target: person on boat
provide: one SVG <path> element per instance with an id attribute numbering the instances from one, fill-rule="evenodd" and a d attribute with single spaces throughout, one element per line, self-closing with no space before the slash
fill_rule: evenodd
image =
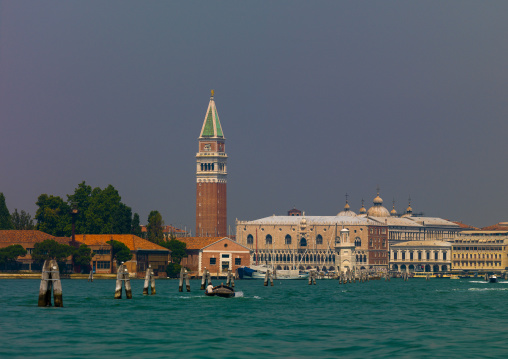
<path id="1" fill-rule="evenodd" d="M 212 293 L 213 291 L 213 286 L 211 282 L 210 282 L 207 287 L 206 290 L 207 293 Z"/>

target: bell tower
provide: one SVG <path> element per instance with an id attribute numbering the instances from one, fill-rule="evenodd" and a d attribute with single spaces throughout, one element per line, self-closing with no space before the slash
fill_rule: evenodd
<path id="1" fill-rule="evenodd" d="M 214 99 L 214 92 L 212 89 L 209 103 L 199 138 L 199 151 L 196 156 L 197 164 L 196 217 L 196 237 L 219 236 L 217 237 L 227 236 L 227 198 L 226 194 L 227 176 L 227 155 L 225 152 L 225 141 Z"/>

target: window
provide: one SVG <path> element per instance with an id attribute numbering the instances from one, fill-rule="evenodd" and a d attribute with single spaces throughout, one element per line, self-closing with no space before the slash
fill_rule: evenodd
<path id="1" fill-rule="evenodd" d="M 250 233 L 247 237 L 247 244 L 253 244 L 253 237 Z"/>
<path id="2" fill-rule="evenodd" d="M 215 265 L 216 263 L 216 258 L 210 258 L 210 265 Z"/>
<path id="3" fill-rule="evenodd" d="M 321 235 L 317 235 L 316 240 L 316 244 L 323 244 L 323 239 Z"/>
<path id="4" fill-rule="evenodd" d="M 97 269 L 110 269 L 110 262 L 108 261 L 97 261 L 96 263 Z"/>
<path id="5" fill-rule="evenodd" d="M 361 247 L 361 239 L 360 237 L 356 237 L 355 240 L 355 247 Z"/>
<path id="6" fill-rule="evenodd" d="M 307 246 L 307 242 L 305 238 L 301 238 L 300 242 L 300 246 Z"/>
<path id="7" fill-rule="evenodd" d="M 292 243 L 292 239 L 290 235 L 286 235 L 285 238 L 285 244 L 290 244 Z"/>
<path id="8" fill-rule="evenodd" d="M 272 243 L 272 236 L 268 234 L 269 235 L 266 235 L 265 241 L 267 245 L 271 245 Z"/>

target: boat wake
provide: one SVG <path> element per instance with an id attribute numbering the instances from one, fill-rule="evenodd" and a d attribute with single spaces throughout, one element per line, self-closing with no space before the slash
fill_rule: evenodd
<path id="1" fill-rule="evenodd" d="M 235 297 L 244 297 L 244 295 L 243 291 L 237 291 L 239 292 L 235 292 Z"/>

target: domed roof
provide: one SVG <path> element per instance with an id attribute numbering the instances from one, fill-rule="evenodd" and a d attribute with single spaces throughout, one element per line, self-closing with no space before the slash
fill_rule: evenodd
<path id="1" fill-rule="evenodd" d="M 347 201 L 344 207 L 344 210 L 338 213 L 337 216 L 349 216 L 353 217 L 357 214 L 350 210 L 350 207 Z"/>
<path id="2" fill-rule="evenodd" d="M 364 206 L 364 201 L 362 197 L 362 206 L 359 211 L 359 214 L 366 214 L 367 210 L 366 209 Z"/>
<path id="3" fill-rule="evenodd" d="M 390 217 L 390 214 L 388 210 L 383 206 L 382 205 L 383 201 L 379 195 L 379 189 L 377 195 L 374 199 L 373 202 L 374 205 L 372 207 L 371 206 L 367 212 L 367 216 L 382 217 Z"/>
<path id="4" fill-rule="evenodd" d="M 395 199 L 393 202 L 393 206 L 391 211 L 390 212 L 391 216 L 397 216 L 397 212 L 395 208 Z"/>

